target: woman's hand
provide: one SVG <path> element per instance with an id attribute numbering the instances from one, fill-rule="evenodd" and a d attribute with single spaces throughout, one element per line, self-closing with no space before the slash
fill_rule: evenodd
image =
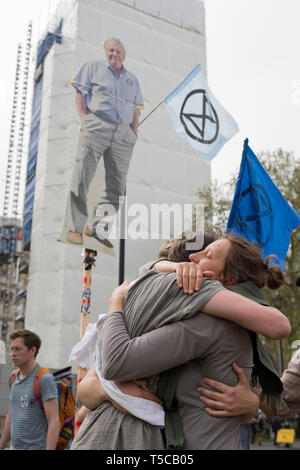
<path id="1" fill-rule="evenodd" d="M 184 292 L 192 295 L 194 291 L 199 291 L 204 277 L 209 277 L 213 279 L 216 279 L 214 272 L 208 271 L 203 272 L 199 266 L 199 265 L 192 262 L 183 262 L 179 263 L 176 263 L 175 269 L 178 287 L 183 288 Z"/>
<path id="2" fill-rule="evenodd" d="M 109 305 L 109 312 L 111 312 L 115 310 L 123 310 L 123 304 L 125 296 L 129 288 L 129 285 L 131 281 L 127 280 L 126 280 L 119 286 L 114 290 L 110 298 Z"/>
<path id="3" fill-rule="evenodd" d="M 214 391 L 201 387 L 197 390 L 202 394 L 200 398 L 208 407 L 204 410 L 211 416 L 218 417 L 223 417 L 242 416 L 242 423 L 248 423 L 256 414 L 259 407 L 259 397 L 251 389 L 246 376 L 243 370 L 234 363 L 232 366 L 237 375 L 239 380 L 236 386 L 232 387 L 211 379 L 205 378 L 204 382 L 211 387 L 218 391 Z"/>

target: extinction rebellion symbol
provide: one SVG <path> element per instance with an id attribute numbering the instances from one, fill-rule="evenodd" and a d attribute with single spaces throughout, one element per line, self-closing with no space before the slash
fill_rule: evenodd
<path id="1" fill-rule="evenodd" d="M 180 120 L 184 127 L 185 131 L 189 137 L 204 144 L 211 144 L 217 139 L 219 132 L 219 120 L 216 112 L 207 95 L 206 90 L 202 89 L 196 89 L 187 94 L 182 105 L 180 113 Z"/>
<path id="2" fill-rule="evenodd" d="M 264 188 L 258 184 L 254 184 L 242 192 L 239 198 L 237 206 L 239 207 L 238 215 L 234 219 L 234 221 L 242 233 L 250 240 L 257 240 L 261 248 L 264 248 L 270 239 L 273 231 L 273 213 L 270 199 Z M 249 208 L 253 207 L 253 213 Z"/>

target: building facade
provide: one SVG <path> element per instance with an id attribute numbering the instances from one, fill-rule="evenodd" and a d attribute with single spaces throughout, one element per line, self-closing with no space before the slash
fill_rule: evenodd
<path id="1" fill-rule="evenodd" d="M 52 368 L 66 366 L 72 346 L 79 340 L 80 315 L 83 262 L 80 248 L 57 242 L 62 226 L 66 199 L 77 144 L 79 121 L 74 102 L 74 90 L 69 83 L 83 61 L 105 59 L 102 42 L 109 37 L 119 37 L 126 47 L 125 66 L 138 77 L 144 95 L 144 108 L 141 114 L 141 121 L 179 84 L 198 63 L 206 73 L 205 15 L 203 1 L 191 0 L 179 1 L 165 0 L 149 1 L 89 0 L 62 0 L 51 20 L 52 30 L 48 31 L 39 46 L 36 66 L 24 213 L 24 235 L 25 247 L 30 247 L 30 256 L 25 321 L 25 327 L 37 332 L 43 340 L 38 362 Z M 176 133 L 166 109 L 161 105 L 141 124 L 127 179 L 127 225 L 135 224 L 141 204 L 150 215 L 153 205 L 197 204 L 197 189 L 210 183 L 210 165 L 195 153 Z M 119 261 L 119 245 L 115 243 L 115 257 L 98 252 L 92 275 L 91 322 L 96 321 L 98 314 L 107 311 L 110 294 L 118 283 Z M 155 239 L 132 237 L 125 240 L 125 279 L 136 279 L 139 267 L 156 256 L 163 239 L 159 234 Z M 91 186 L 91 195 L 97 186 L 97 173 Z"/>

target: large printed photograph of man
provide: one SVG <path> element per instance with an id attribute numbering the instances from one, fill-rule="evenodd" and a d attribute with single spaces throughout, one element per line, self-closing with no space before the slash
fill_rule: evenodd
<path id="1" fill-rule="evenodd" d="M 119 39 L 111 38 L 104 41 L 103 45 L 107 61 L 95 60 L 83 63 L 71 83 L 76 91 L 75 99 L 76 109 L 80 119 L 80 128 L 77 152 L 74 163 L 70 186 L 67 197 L 64 226 L 65 239 L 61 235 L 59 240 L 88 248 L 95 249 L 95 240 L 99 243 L 99 247 L 112 249 L 113 245 L 109 238 L 108 224 L 113 214 L 117 213 L 126 188 L 126 179 L 136 140 L 139 121 L 139 112 L 143 105 L 143 99 L 140 84 L 135 75 L 125 68 L 123 64 L 126 56 L 125 47 Z M 90 186 L 102 157 L 102 163 L 104 170 L 103 180 L 97 187 L 97 195 L 98 201 L 89 214 L 88 195 Z"/>

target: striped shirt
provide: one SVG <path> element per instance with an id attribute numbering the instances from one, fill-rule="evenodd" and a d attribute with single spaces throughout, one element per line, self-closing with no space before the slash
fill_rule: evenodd
<path id="1" fill-rule="evenodd" d="M 11 450 L 46 450 L 46 444 L 48 425 L 45 415 L 38 401 L 34 401 L 33 386 L 35 375 L 41 365 L 38 364 L 24 379 L 20 380 L 18 373 L 10 390 L 9 402 Z M 56 384 L 52 373 L 45 373 L 41 378 L 40 382 L 42 399 L 43 403 L 50 399 L 58 398 L 58 393 Z"/>
<path id="2" fill-rule="evenodd" d="M 133 120 L 135 110 L 143 105 L 143 99 L 140 86 L 136 77 L 123 66 L 119 78 L 115 71 L 103 61 L 90 61 L 83 64 L 70 84 L 85 97 L 86 106 L 90 112 L 107 121 L 120 124 L 131 124 Z"/>

